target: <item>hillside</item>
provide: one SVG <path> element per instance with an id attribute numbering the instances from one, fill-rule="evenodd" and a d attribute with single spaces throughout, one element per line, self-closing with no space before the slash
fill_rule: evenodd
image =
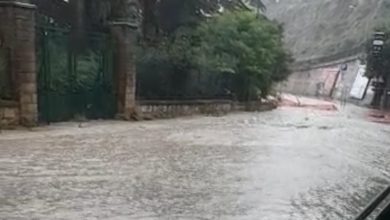
<path id="1" fill-rule="evenodd" d="M 280 22 L 284 25 L 286 46 L 292 51 L 297 60 L 306 60 L 321 57 L 328 56 L 363 46 L 375 27 L 381 26 L 385 20 L 390 17 L 390 0 L 264 0 L 267 7 L 267 16 Z"/>

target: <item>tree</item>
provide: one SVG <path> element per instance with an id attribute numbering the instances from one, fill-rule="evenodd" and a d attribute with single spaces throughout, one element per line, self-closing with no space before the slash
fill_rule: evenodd
<path id="1" fill-rule="evenodd" d="M 226 9 L 241 8 L 245 8 L 249 10 L 257 10 L 255 9 L 265 10 L 265 7 L 261 0 L 221 0 L 217 1 L 205 0 L 188 0 L 184 1 L 180 0 L 69 0 L 69 4 L 61 0 L 47 1 L 32 0 L 40 6 L 38 7 L 46 12 L 54 12 L 49 15 L 64 23 L 69 23 L 73 28 L 75 33 L 85 29 L 103 29 L 110 22 L 119 20 L 137 24 L 142 22 L 142 32 L 145 39 L 150 39 L 155 40 L 163 35 L 171 33 L 184 24 L 189 25 L 199 22 L 201 19 L 222 11 Z M 65 10 L 67 15 L 55 16 Z M 52 9 L 60 8 L 55 12 Z"/>
<path id="2" fill-rule="evenodd" d="M 263 17 L 257 17 L 254 13 L 246 11 L 239 10 L 225 13 L 201 24 L 196 34 L 199 39 L 200 45 L 197 51 L 198 63 L 204 70 L 221 73 L 226 72 L 232 74 L 234 78 L 232 88 L 238 99 L 243 101 L 254 99 L 259 95 L 264 96 L 268 94 L 274 83 L 286 79 L 289 73 L 288 67 L 291 60 L 290 56 L 283 47 L 282 36 L 282 28 Z"/>
<path id="3" fill-rule="evenodd" d="M 191 26 L 197 25 L 201 21 L 206 18 L 213 16 L 226 10 L 239 9 L 255 10 L 257 8 L 263 11 L 265 7 L 261 0 L 222 0 L 218 1 L 202 0 L 185 0 L 187 1 L 179 0 L 141 0 L 143 15 L 143 38 L 150 41 L 154 41 L 164 35 L 173 33 L 178 28 L 184 25 Z"/>

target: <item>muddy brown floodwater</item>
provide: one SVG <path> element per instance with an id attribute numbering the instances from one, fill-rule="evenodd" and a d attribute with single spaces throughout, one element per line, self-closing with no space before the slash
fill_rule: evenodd
<path id="1" fill-rule="evenodd" d="M 368 122 L 362 117 L 364 110 L 352 106 L 340 112 L 329 112 L 286 108 L 264 113 L 242 113 L 219 117 L 198 117 L 135 123 L 117 122 L 92 122 L 81 127 L 71 123 L 54 125 L 31 132 L 12 131 L 0 133 L 0 219 L 9 220 L 29 219 L 50 220 L 81 220 L 97 219 L 116 220 L 139 219 L 203 219 L 304 220 L 338 220 L 351 219 L 378 193 L 390 182 L 390 126 Z"/>

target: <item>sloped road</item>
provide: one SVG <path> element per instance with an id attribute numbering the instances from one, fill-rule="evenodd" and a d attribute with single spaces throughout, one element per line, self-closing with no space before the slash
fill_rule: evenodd
<path id="1" fill-rule="evenodd" d="M 81 129 L 75 124 L 56 125 L 31 132 L 12 131 L 0 134 L 0 219 L 8 220 L 31 219 L 47 220 L 102 219 L 112 220 L 143 219 L 213 219 L 296 220 L 351 219 L 378 193 L 390 182 L 390 126 L 367 122 L 362 116 L 363 109 L 349 108 L 339 112 L 318 111 L 309 109 L 282 108 L 271 112 L 231 114 L 223 117 L 199 117 L 136 123 L 116 122 L 95 122 L 87 124 Z"/>

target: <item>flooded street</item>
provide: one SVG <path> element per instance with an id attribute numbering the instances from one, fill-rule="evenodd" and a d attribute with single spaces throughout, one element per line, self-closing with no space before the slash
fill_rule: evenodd
<path id="1" fill-rule="evenodd" d="M 99 219 L 116 220 L 139 219 L 214 219 L 295 220 L 352 219 L 368 204 L 371 199 L 390 183 L 390 126 L 368 122 L 363 116 L 364 110 L 355 106 L 339 112 L 292 108 L 282 108 L 271 112 L 231 114 L 223 117 L 197 117 L 136 123 L 118 122 L 94 122 L 80 127 L 76 124 L 57 125 L 31 132 L 10 131 L 0 134 L 0 220 L 32 219 L 47 220 Z"/>

